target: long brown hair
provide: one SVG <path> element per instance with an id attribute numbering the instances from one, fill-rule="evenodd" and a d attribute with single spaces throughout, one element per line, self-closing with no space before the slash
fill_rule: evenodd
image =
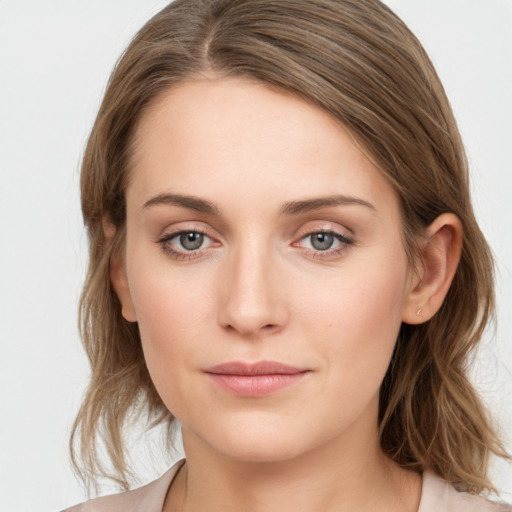
<path id="1" fill-rule="evenodd" d="M 429 469 L 463 490 L 475 493 L 492 488 L 487 471 L 490 454 L 506 455 L 483 406 L 467 377 L 468 361 L 494 311 L 493 258 L 475 219 L 470 201 L 466 156 L 450 105 L 435 70 L 420 43 L 398 17 L 379 0 L 176 0 L 151 19 L 137 34 L 114 69 L 84 154 L 81 178 L 82 209 L 89 236 L 89 268 L 80 303 L 80 324 L 83 342 L 93 370 L 87 392 L 74 425 L 71 442 L 73 461 L 80 474 L 89 479 L 105 474 L 127 487 L 130 474 L 123 440 L 126 427 L 134 418 L 147 420 L 149 425 L 164 424 L 169 428 L 174 419 L 160 399 L 152 383 L 144 361 L 137 325 L 125 321 L 109 279 L 110 255 L 122 252 L 125 223 L 125 191 L 130 170 L 131 141 L 138 121 L 149 104 L 180 81 L 206 73 L 221 77 L 246 76 L 294 93 L 329 113 L 346 127 L 398 192 L 402 211 L 404 243 L 411 262 L 415 256 L 414 239 L 440 214 L 451 211 L 462 221 L 464 238 L 461 260 L 448 295 L 437 315 L 422 325 L 403 325 L 392 360 L 381 388 L 379 419 L 381 447 L 396 463 L 419 471 Z M 107 241 L 101 222 L 107 218 L 117 227 L 113 243 Z M 105 447 L 111 466 L 103 466 L 97 446 Z"/>

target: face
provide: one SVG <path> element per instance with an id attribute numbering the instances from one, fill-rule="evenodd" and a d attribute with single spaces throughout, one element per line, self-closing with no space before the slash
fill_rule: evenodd
<path id="1" fill-rule="evenodd" d="M 386 372 L 408 300 L 413 281 L 403 245 L 398 200 L 391 186 L 355 144 L 349 133 L 327 114 L 297 97 L 245 79 L 186 82 L 159 99 L 141 120 L 136 136 L 133 168 L 127 192 L 127 234 L 124 266 L 114 284 L 122 302 L 125 319 L 138 322 L 148 369 L 163 402 L 182 424 L 185 444 L 200 445 L 239 460 L 288 460 L 323 446 L 376 440 L 378 391 Z"/>

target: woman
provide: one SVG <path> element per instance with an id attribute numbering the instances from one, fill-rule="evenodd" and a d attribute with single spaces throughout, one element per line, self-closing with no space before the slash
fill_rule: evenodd
<path id="1" fill-rule="evenodd" d="M 114 71 L 87 147 L 82 168 L 82 207 L 90 238 L 90 265 L 81 303 L 82 336 L 92 365 L 91 383 L 74 427 L 75 461 L 85 476 L 109 474 L 127 488 L 129 474 L 122 434 L 124 425 L 145 411 L 153 424 L 180 421 L 186 458 L 145 488 L 91 501 L 72 510 L 218 511 L 239 510 L 350 510 L 354 511 L 509 510 L 477 495 L 493 488 L 486 471 L 490 455 L 507 456 L 466 376 L 467 359 L 479 340 L 493 309 L 492 263 L 489 249 L 476 223 L 469 198 L 467 168 L 462 145 L 445 93 L 423 48 L 400 20 L 379 1 L 289 0 L 177 0 L 160 12 L 139 32 Z M 97 452 L 99 435 L 105 440 L 113 471 L 102 467 Z"/>

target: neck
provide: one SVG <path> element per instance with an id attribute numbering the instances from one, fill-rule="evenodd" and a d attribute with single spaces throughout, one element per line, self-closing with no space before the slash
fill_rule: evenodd
<path id="1" fill-rule="evenodd" d="M 190 512 L 207 510 L 211 512 L 231 512 L 243 510 L 249 512 L 281 512 L 288 509 L 296 512 L 337 511 L 365 512 L 378 510 L 382 512 L 417 512 L 421 491 L 421 477 L 400 467 L 383 455 L 378 444 L 376 432 L 371 443 L 359 443 L 352 439 L 337 440 L 288 460 L 263 462 L 250 462 L 237 460 L 219 453 L 203 443 L 190 432 L 184 429 L 183 436 L 187 463 L 176 478 L 164 508 L 164 512 L 177 511 Z"/>

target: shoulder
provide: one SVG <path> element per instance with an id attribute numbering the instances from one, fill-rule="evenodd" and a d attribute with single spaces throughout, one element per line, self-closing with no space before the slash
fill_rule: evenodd
<path id="1" fill-rule="evenodd" d="M 162 508 L 168 489 L 173 479 L 185 461 L 181 460 L 174 465 L 158 479 L 139 488 L 116 494 L 96 498 L 64 510 L 63 512 L 160 512 Z"/>
<path id="2" fill-rule="evenodd" d="M 512 507 L 503 503 L 499 503 L 493 502 L 481 496 L 477 496 L 457 491 L 456 489 L 431 472 L 425 472 L 423 476 L 423 485 L 421 501 L 418 512 L 512 512 Z"/>

